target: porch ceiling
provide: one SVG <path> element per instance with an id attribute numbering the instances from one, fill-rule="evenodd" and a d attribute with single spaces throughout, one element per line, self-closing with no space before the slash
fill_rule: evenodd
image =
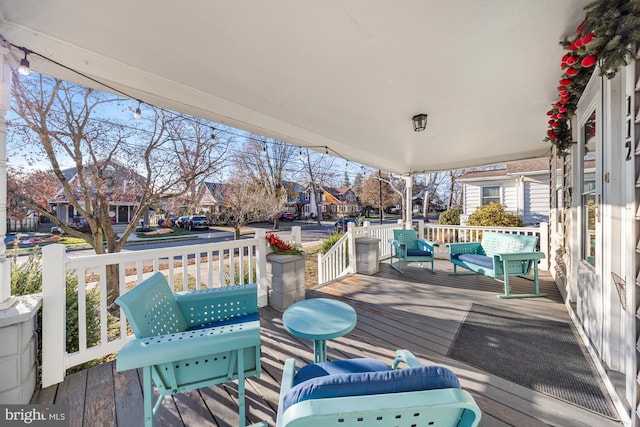
<path id="1" fill-rule="evenodd" d="M 583 8 L 589 0 L 501 0 L 469 1 L 407 0 L 400 2 L 377 0 L 288 0 L 260 1 L 195 0 L 188 2 L 65 0 L 0 1 L 0 31 L 11 43 L 24 46 L 152 104 L 198 116 L 302 146 L 325 146 L 351 160 L 398 173 L 441 170 L 542 156 L 551 146 L 543 141 L 546 131 L 546 112 L 557 99 L 556 85 L 561 75 L 559 64 L 563 50 L 557 41 L 572 34 L 584 15 Z M 32 69 L 88 85 L 63 69 L 31 55 Z M 430 114 L 426 132 L 413 132 L 411 116 L 420 113 Z"/>

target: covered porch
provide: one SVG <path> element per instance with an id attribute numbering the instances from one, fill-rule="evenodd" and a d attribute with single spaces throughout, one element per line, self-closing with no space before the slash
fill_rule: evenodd
<path id="1" fill-rule="evenodd" d="M 617 394 L 624 400 L 620 414 L 625 425 L 637 426 L 638 381 L 637 320 L 640 250 L 638 245 L 640 185 L 636 181 L 640 168 L 639 55 L 618 74 L 612 81 L 593 71 L 588 91 L 573 122 L 573 142 L 564 153 L 544 141 L 549 106 L 558 100 L 557 85 L 563 74 L 559 60 L 566 52 L 557 42 L 574 36 L 590 0 L 555 2 L 505 1 L 469 2 L 408 1 L 404 4 L 356 1 L 303 4 L 296 2 L 199 2 L 188 7 L 178 3 L 159 8 L 153 2 L 85 2 L 37 0 L 0 5 L 0 50 L 3 70 L 1 116 L 9 109 L 10 67 L 29 59 L 33 70 L 131 98 L 131 108 L 153 106 L 188 114 L 391 172 L 406 179 L 408 196 L 414 175 L 550 155 L 550 270 L 563 298 L 555 289 L 551 276 L 544 276 L 546 299 L 500 302 L 502 308 L 575 325 L 585 345 L 596 345 L 599 369 L 624 378 Z M 459 325 L 473 302 L 496 308 L 500 284 L 478 276 L 452 278 L 440 272 L 434 280 L 426 274 L 397 276 L 384 268 L 374 278 L 352 275 L 310 292 L 308 297 L 329 294 L 355 305 L 361 320 L 353 333 L 330 344 L 330 359 L 355 355 L 388 356 L 398 347 L 407 347 L 424 360 L 442 363 L 453 368 L 481 405 L 485 425 L 607 425 L 607 419 L 447 358 Z M 88 388 L 84 379 L 115 378 L 109 364 L 73 376 L 39 395 L 84 408 L 82 420 L 128 420 L 137 405 L 136 377 L 124 377 L 124 401 L 85 396 L 85 389 L 108 391 L 110 386 Z M 310 360 L 310 346 L 287 335 L 279 325 L 279 314 L 264 307 L 264 379 L 251 382 L 255 402 L 249 413 L 256 419 L 273 419 L 279 371 L 286 356 L 304 354 Z M 6 191 L 5 121 L 0 122 L 0 312 L 7 312 L 17 305 L 10 292 L 9 264 L 4 247 Z M 213 388 L 214 414 L 229 413 L 219 424 L 234 425 L 233 411 L 221 408 L 234 401 L 232 387 Z M 187 411 L 180 412 L 181 402 L 165 415 L 169 424 L 182 416 L 189 426 L 189 414 L 205 414 L 209 410 L 200 391 Z M 428 116 L 426 131 L 414 132 L 411 121 L 412 116 Z M 585 165 L 597 158 L 593 178 Z M 63 266 L 47 273 L 63 277 Z M 89 269 L 107 263 L 91 259 Z M 579 319 L 568 316 L 576 305 Z M 598 129 L 594 139 L 586 130 Z"/>
<path id="2" fill-rule="evenodd" d="M 478 275 L 454 276 L 447 274 L 452 271 L 449 261 L 437 260 L 435 274 L 414 265 L 406 268 L 403 276 L 383 262 L 378 273 L 373 276 L 355 274 L 307 291 L 307 298 L 324 297 L 339 299 L 354 307 L 358 316 L 357 327 L 344 337 L 329 341 L 328 358 L 332 360 L 354 357 L 371 357 L 390 361 L 396 349 L 407 348 L 426 363 L 440 364 L 450 368 L 459 376 L 463 388 L 471 393 L 483 412 L 481 426 L 619 426 L 621 422 L 544 393 L 526 387 L 452 358 L 448 354 L 472 303 L 568 324 L 571 320 L 556 286 L 548 272 L 541 273 L 541 290 L 550 296 L 544 298 L 517 300 L 499 300 L 495 295 L 501 292 L 502 284 Z M 72 426 L 91 426 L 109 423 L 120 426 L 139 425 L 142 420 L 141 374 L 134 371 L 116 372 L 114 363 L 110 362 L 67 376 L 63 382 L 36 392 L 32 403 L 59 403 L 69 405 Z M 270 307 L 260 309 L 262 333 L 262 375 L 260 379 L 250 378 L 247 384 L 247 412 L 250 423 L 266 419 L 271 426 L 275 424 L 278 395 L 284 360 L 293 357 L 302 365 L 313 361 L 312 342 L 295 338 L 283 329 L 281 312 Z M 207 425 L 230 426 L 238 425 L 236 383 L 228 383 L 166 398 L 158 416 L 158 425 L 184 426 Z M 514 358 L 506 369 L 548 369 L 548 366 L 518 366 L 523 362 Z M 523 292 L 532 285 L 528 280 L 518 278 L 513 281 L 514 288 Z M 590 364 L 585 348 L 585 357 L 581 363 Z"/>

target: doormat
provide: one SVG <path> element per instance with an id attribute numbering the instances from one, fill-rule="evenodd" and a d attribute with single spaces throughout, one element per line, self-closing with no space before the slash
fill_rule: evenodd
<path id="1" fill-rule="evenodd" d="M 611 418 L 617 418 L 611 398 L 603 391 L 604 387 L 591 360 L 583 351 L 570 324 L 535 317 L 473 303 L 448 353 L 450 357 L 531 389 L 547 394 Z"/>

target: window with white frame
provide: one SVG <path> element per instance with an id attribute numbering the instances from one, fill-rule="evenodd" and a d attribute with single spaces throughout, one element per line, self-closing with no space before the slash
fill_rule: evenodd
<path id="1" fill-rule="evenodd" d="M 596 226 L 598 211 L 598 203 L 596 195 L 596 191 L 595 170 L 597 162 L 596 135 L 596 112 L 594 111 L 589 117 L 582 128 L 584 140 L 584 155 L 582 167 L 582 190 L 581 194 L 582 218 L 582 259 L 592 266 L 595 266 L 596 260 L 596 248 L 598 244 L 596 232 Z"/>
<path id="2" fill-rule="evenodd" d="M 491 203 L 501 204 L 501 199 L 500 194 L 501 188 L 498 184 L 497 186 L 485 186 L 481 188 L 481 205 L 487 205 Z"/>

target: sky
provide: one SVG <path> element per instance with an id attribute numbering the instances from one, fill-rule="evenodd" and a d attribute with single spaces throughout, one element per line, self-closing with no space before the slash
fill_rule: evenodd
<path id="1" fill-rule="evenodd" d="M 152 115 L 151 107 L 143 103 L 140 106 L 142 117 L 136 120 L 133 113 L 139 105 L 137 100 L 120 97 L 104 92 L 104 96 L 111 98 L 119 98 L 117 102 L 105 104 L 96 109 L 95 118 L 99 120 L 117 121 L 123 123 L 132 130 L 140 130 L 141 138 L 144 138 L 144 122 Z M 11 128 L 20 124 L 21 120 L 13 111 L 8 111 L 6 118 L 10 126 L 7 143 L 8 167 L 46 170 L 51 168 L 50 162 L 44 156 L 36 154 L 38 145 L 34 143 L 29 148 L 19 147 L 12 135 Z M 337 186 L 343 183 L 346 170 L 349 182 L 353 182 L 357 174 L 369 175 L 373 170 L 362 165 L 334 156 L 330 154 L 312 154 L 318 156 L 328 156 L 333 158 L 332 169 L 336 177 L 334 184 Z M 218 138 L 225 140 L 230 139 L 236 142 L 230 145 L 229 152 L 231 156 L 242 152 L 242 142 L 252 136 L 245 131 L 216 123 L 211 123 Z M 290 179 L 294 179 L 297 171 L 301 169 L 302 164 L 296 160 L 289 169 Z M 61 156 L 60 160 L 62 168 L 74 167 L 75 163 L 72 158 Z M 227 178 L 224 173 L 216 178 L 223 181 Z M 29 79 L 37 78 L 37 73 L 32 73 Z M 275 141 L 267 137 L 265 141 Z"/>

